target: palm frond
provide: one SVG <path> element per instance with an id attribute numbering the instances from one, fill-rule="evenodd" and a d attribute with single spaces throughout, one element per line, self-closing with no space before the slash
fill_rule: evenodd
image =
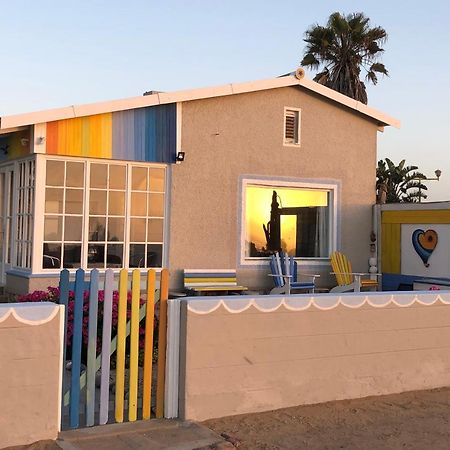
<path id="1" fill-rule="evenodd" d="M 388 72 L 384 64 L 380 63 L 375 63 L 370 66 L 370 71 L 378 72 L 384 74 L 384 75 L 388 75 Z"/>
<path id="2" fill-rule="evenodd" d="M 301 65 L 319 70 L 314 80 L 357 100 L 367 104 L 367 93 L 364 81 L 360 79 L 362 69 L 366 72 L 365 80 L 378 84 L 378 72 L 388 76 L 388 72 L 383 64 L 378 61 L 378 55 L 383 52 L 381 45 L 387 38 L 387 33 L 382 27 L 370 27 L 370 19 L 360 12 L 346 15 L 335 11 L 329 17 L 326 26 L 316 24 L 311 26 L 305 33 L 304 40 L 306 44 Z"/>
<path id="3" fill-rule="evenodd" d="M 417 166 L 411 165 L 407 165 L 404 159 L 400 161 L 398 165 L 388 158 L 383 160 L 379 160 L 377 164 L 376 173 L 377 178 L 376 185 L 378 191 L 383 184 L 387 191 L 386 200 L 388 203 L 403 202 L 414 202 L 428 198 L 424 191 L 428 191 L 428 187 L 422 182 L 426 180 L 425 175 L 417 170 Z"/>

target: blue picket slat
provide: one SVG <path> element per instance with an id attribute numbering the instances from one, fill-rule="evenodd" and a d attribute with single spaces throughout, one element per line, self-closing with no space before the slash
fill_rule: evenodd
<path id="1" fill-rule="evenodd" d="M 84 291 L 88 291 L 90 288 L 90 283 L 89 281 L 85 281 L 83 284 L 83 287 Z M 69 286 L 69 291 L 74 291 L 75 289 L 75 283 L 74 281 L 70 282 L 69 280 L 68 288 Z"/>
<path id="2" fill-rule="evenodd" d="M 95 396 L 96 357 L 97 335 L 98 305 L 99 275 L 98 269 L 93 269 L 90 274 L 89 308 L 88 333 L 88 347 L 87 362 L 86 401 L 86 426 L 94 426 Z"/>
<path id="3" fill-rule="evenodd" d="M 113 289 L 114 279 L 114 273 L 112 269 L 107 269 L 105 273 L 104 292 L 103 317 L 102 342 L 101 365 L 100 405 L 99 422 L 101 424 L 106 424 L 108 420 L 109 400 L 110 367 L 111 345 L 112 308 Z"/>
<path id="4" fill-rule="evenodd" d="M 78 428 L 79 424 L 80 383 L 81 356 L 82 338 L 83 295 L 84 291 L 84 277 L 85 273 L 83 269 L 78 269 L 76 272 L 75 283 L 75 293 L 74 316 L 73 328 L 72 347 L 71 387 L 70 404 L 70 415 L 69 420 L 70 428 Z"/>
<path id="5" fill-rule="evenodd" d="M 60 275 L 59 290 L 60 294 L 59 299 L 59 304 L 64 305 L 64 313 L 63 336 L 63 356 L 62 385 L 63 395 L 64 393 L 65 386 L 66 359 L 67 335 L 68 309 L 69 287 L 69 280 L 70 274 L 68 269 L 62 270 Z M 64 409 L 64 397 L 62 394 L 61 411 L 65 410 Z M 62 421 L 63 414 L 61 414 L 61 419 Z"/>

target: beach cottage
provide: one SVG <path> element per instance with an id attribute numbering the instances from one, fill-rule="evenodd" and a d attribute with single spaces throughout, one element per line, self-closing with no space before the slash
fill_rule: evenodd
<path id="1" fill-rule="evenodd" d="M 322 283 L 327 283 L 330 253 L 339 248 L 351 259 L 355 270 L 366 270 L 372 227 L 372 205 L 374 201 L 377 134 L 387 126 L 400 126 L 398 121 L 365 105 L 305 78 L 300 70 L 293 74 L 274 79 L 177 92 L 150 92 L 140 97 L 2 117 L 0 124 L 0 281 L 7 291 L 21 293 L 57 284 L 60 270 L 66 268 L 169 268 L 173 287 L 181 286 L 183 269 L 236 269 L 239 282 L 250 287 L 269 286 L 268 255 L 276 246 L 296 257 L 303 270 L 323 274 Z M 270 216 L 274 207 L 280 212 L 276 231 Z"/>

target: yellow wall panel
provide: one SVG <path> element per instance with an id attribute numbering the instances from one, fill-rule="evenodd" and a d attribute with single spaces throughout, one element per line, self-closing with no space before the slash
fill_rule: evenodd
<path id="1" fill-rule="evenodd" d="M 401 225 L 396 223 L 382 223 L 382 230 L 381 248 L 382 262 L 381 267 L 383 273 L 401 273 Z"/>
<path id="2" fill-rule="evenodd" d="M 437 224 L 441 223 L 448 224 L 450 223 L 450 210 L 419 210 L 387 211 L 382 211 L 382 224 L 396 224 L 406 223 L 410 224 L 423 223 L 433 223 Z"/>
<path id="3" fill-rule="evenodd" d="M 82 124 L 82 120 L 79 118 L 74 118 L 76 119 L 67 120 L 67 141 L 66 143 L 68 155 L 75 156 L 80 155 L 81 145 Z"/>
<path id="4" fill-rule="evenodd" d="M 102 115 L 102 148 L 103 158 L 112 158 L 112 113 Z"/>
<path id="5" fill-rule="evenodd" d="M 90 118 L 89 116 L 87 117 L 83 117 L 82 120 L 82 125 L 81 152 L 81 156 L 86 156 L 86 157 L 90 156 L 89 140 L 90 132 Z"/>

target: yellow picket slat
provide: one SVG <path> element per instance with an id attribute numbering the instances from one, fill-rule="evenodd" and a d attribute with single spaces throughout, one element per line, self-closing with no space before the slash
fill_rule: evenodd
<path id="1" fill-rule="evenodd" d="M 138 369 L 139 341 L 139 318 L 140 284 L 140 273 L 139 269 L 134 269 L 132 275 L 132 292 L 131 315 L 130 351 L 129 385 L 129 403 L 128 418 L 130 422 L 137 420 L 137 407 L 138 385 L 139 374 Z"/>
<path id="2" fill-rule="evenodd" d="M 157 381 L 156 404 L 156 418 L 163 418 L 164 412 L 164 402 L 165 380 L 166 347 L 167 317 L 167 305 L 169 286 L 169 273 L 168 269 L 162 269 L 160 277 L 160 307 L 159 322 L 158 345 Z"/>
<path id="3" fill-rule="evenodd" d="M 118 326 L 117 335 L 117 348 L 116 371 L 115 405 L 115 420 L 119 423 L 123 422 L 124 414 L 124 395 L 125 373 L 125 354 L 127 310 L 128 269 L 123 269 L 120 271 L 119 286 Z"/>
<path id="4" fill-rule="evenodd" d="M 150 419 L 151 415 L 151 401 L 152 379 L 153 344 L 154 312 L 155 289 L 156 283 L 156 275 L 155 270 L 150 269 L 147 274 L 147 293 L 146 310 L 145 333 L 144 363 L 143 378 L 143 419 Z"/>

